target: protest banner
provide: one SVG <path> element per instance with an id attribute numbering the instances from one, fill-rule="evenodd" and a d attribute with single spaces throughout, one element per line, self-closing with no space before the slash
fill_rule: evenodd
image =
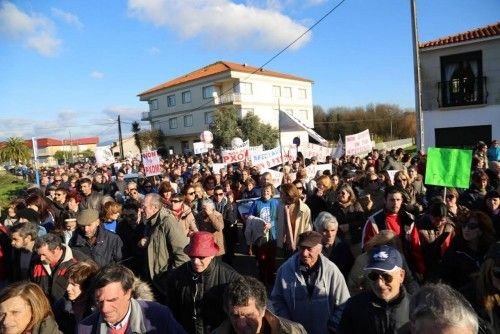
<path id="1" fill-rule="evenodd" d="M 260 152 L 252 152 L 252 156 L 251 154 L 250 159 L 253 166 L 259 167 L 261 170 L 273 167 L 282 164 L 281 150 L 279 146 L 273 149 Z"/>
<path id="2" fill-rule="evenodd" d="M 250 146 L 248 147 L 249 151 L 250 152 L 262 152 L 263 150 L 263 145 L 261 144 L 262 145 L 254 146 Z M 250 154 L 252 153 L 248 153 Z"/>
<path id="3" fill-rule="evenodd" d="M 207 153 L 208 151 L 208 146 L 203 142 L 194 142 L 193 145 L 193 150 L 195 155 L 198 154 Z"/>
<path id="4" fill-rule="evenodd" d="M 145 172 L 145 176 L 147 177 L 161 174 L 161 168 L 160 159 L 157 153 L 157 151 L 148 151 L 142 153 L 142 158 Z"/>
<path id="5" fill-rule="evenodd" d="M 332 165 L 330 164 L 317 164 L 316 167 L 316 173 L 317 175 L 319 171 L 321 175 L 323 175 L 324 171 L 329 170 L 331 175 L 332 169 Z"/>
<path id="6" fill-rule="evenodd" d="M 281 185 L 283 177 L 283 173 L 281 172 L 270 169 L 266 169 L 261 171 L 261 175 L 266 172 L 269 172 L 271 175 L 272 179 L 272 183 L 275 188 L 276 188 Z"/>
<path id="7" fill-rule="evenodd" d="M 325 162 L 327 157 L 331 155 L 331 148 L 311 143 L 307 143 L 300 146 L 300 150 L 302 153 L 304 158 L 309 159 L 313 158 L 311 157 L 316 157 L 318 161 Z"/>
<path id="8" fill-rule="evenodd" d="M 286 164 L 286 162 L 293 163 L 297 158 L 297 146 L 294 144 L 290 145 L 286 145 L 282 146 L 283 160 L 284 158 Z"/>
<path id="9" fill-rule="evenodd" d="M 235 163 L 235 162 L 244 161 L 249 155 L 249 151 L 247 147 L 237 148 L 239 149 L 229 150 L 222 150 L 221 152 L 221 156 L 224 164 Z"/>
<path id="10" fill-rule="evenodd" d="M 359 155 L 371 152 L 372 148 L 372 143 L 368 129 L 364 131 L 356 134 L 346 136 L 345 141 L 345 155 Z"/>
<path id="11" fill-rule="evenodd" d="M 212 166 L 213 175 L 214 174 L 220 174 L 220 169 L 222 168 L 226 168 L 226 164 L 222 163 L 214 163 Z"/>
<path id="12" fill-rule="evenodd" d="M 471 168 L 472 154 L 472 150 L 440 148 L 428 148 L 427 155 L 425 182 L 427 184 L 448 187 L 467 188 L 469 187 Z"/>
<path id="13" fill-rule="evenodd" d="M 109 165 L 115 162 L 115 159 L 111 150 L 110 151 L 110 146 L 107 146 L 103 147 L 96 147 L 95 151 L 95 155 L 96 163 L 99 164 Z"/>
<path id="14" fill-rule="evenodd" d="M 395 174 L 400 170 L 387 170 L 387 172 L 391 181 L 392 184 L 394 184 L 394 180 Z"/>

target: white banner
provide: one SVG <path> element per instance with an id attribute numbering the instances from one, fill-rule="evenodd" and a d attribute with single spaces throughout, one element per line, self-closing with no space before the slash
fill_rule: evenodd
<path id="1" fill-rule="evenodd" d="M 249 140 L 245 140 L 247 141 L 242 142 L 242 144 L 237 146 L 233 146 L 232 149 L 245 148 L 249 148 L 250 144 L 249 146 Z"/>
<path id="2" fill-rule="evenodd" d="M 283 152 L 283 158 L 285 161 L 286 162 L 290 162 L 291 165 L 297 158 L 297 146 L 294 144 L 291 145 L 284 145 L 282 150 Z"/>
<path id="3" fill-rule="evenodd" d="M 263 146 L 262 144 L 258 146 L 249 146 L 248 148 L 250 152 L 262 152 L 263 150 Z"/>
<path id="4" fill-rule="evenodd" d="M 193 145 L 193 150 L 195 155 L 198 154 L 207 153 L 208 151 L 208 147 L 206 143 L 202 142 L 194 142 Z"/>
<path id="5" fill-rule="evenodd" d="M 260 167 L 258 168 L 263 169 L 270 168 L 282 164 L 282 161 L 280 147 L 278 147 L 273 149 L 260 152 L 253 152 L 250 158 L 253 166 Z"/>
<path id="6" fill-rule="evenodd" d="M 272 183 L 275 188 L 276 188 L 281 185 L 283 177 L 283 173 L 281 172 L 270 169 L 266 169 L 261 171 L 261 175 L 266 172 L 268 172 L 271 174 L 272 178 Z"/>
<path id="7" fill-rule="evenodd" d="M 222 150 L 221 154 L 222 158 L 224 164 L 234 163 L 235 162 L 244 161 L 249 155 L 249 151 L 247 147 L 231 150 Z"/>
<path id="8" fill-rule="evenodd" d="M 161 168 L 160 159 L 157 153 L 157 151 L 150 151 L 146 152 L 143 152 L 142 155 L 143 163 L 145 171 L 145 176 L 147 177 L 161 174 Z"/>
<path id="9" fill-rule="evenodd" d="M 331 155 L 331 148 L 311 143 L 307 143 L 300 146 L 300 150 L 305 158 L 310 159 L 315 156 L 316 157 L 318 161 L 322 162 L 326 161 L 326 157 Z"/>
<path id="10" fill-rule="evenodd" d="M 109 146 L 104 146 L 106 147 L 96 147 L 95 151 L 95 155 L 96 163 L 99 164 L 109 165 L 115 162 L 115 160 L 112 151 L 111 151 Z"/>
<path id="11" fill-rule="evenodd" d="M 344 144 L 339 134 L 339 139 L 336 146 L 334 150 L 332 150 L 332 158 L 335 159 L 340 159 L 345 153 Z"/>
<path id="12" fill-rule="evenodd" d="M 212 166 L 213 175 L 214 174 L 220 174 L 220 170 L 221 168 L 225 168 L 226 166 L 226 164 L 222 163 L 214 163 Z"/>
<path id="13" fill-rule="evenodd" d="M 371 152 L 372 148 L 372 143 L 368 129 L 364 131 L 356 134 L 346 136 L 346 141 L 345 145 L 346 155 L 359 155 L 365 153 Z"/>

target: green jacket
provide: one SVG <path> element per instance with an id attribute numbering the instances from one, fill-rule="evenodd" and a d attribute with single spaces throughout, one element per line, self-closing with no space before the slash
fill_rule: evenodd
<path id="1" fill-rule="evenodd" d="M 154 285 L 161 274 L 173 268 L 176 268 L 185 262 L 189 261 L 189 257 L 184 252 L 184 247 L 188 244 L 189 240 L 184 233 L 184 228 L 166 208 L 162 208 L 158 213 L 153 216 L 148 220 L 146 229 L 150 229 L 150 234 L 147 250 L 148 265 L 150 277 Z"/>

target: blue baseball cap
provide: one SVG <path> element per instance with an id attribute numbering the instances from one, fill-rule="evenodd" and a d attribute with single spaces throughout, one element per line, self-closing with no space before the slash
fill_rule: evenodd
<path id="1" fill-rule="evenodd" d="M 376 270 L 386 272 L 390 272 L 398 268 L 402 268 L 403 264 L 402 257 L 399 251 L 392 247 L 385 245 L 376 248 L 371 251 L 370 252 L 368 263 L 364 269 L 368 271 L 371 270 Z"/>

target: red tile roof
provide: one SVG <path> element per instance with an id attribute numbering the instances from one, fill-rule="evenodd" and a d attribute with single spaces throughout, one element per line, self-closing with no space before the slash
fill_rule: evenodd
<path id="1" fill-rule="evenodd" d="M 440 46 L 458 43 L 472 40 L 485 38 L 497 36 L 500 36 L 500 22 L 489 25 L 472 30 L 449 36 L 430 41 L 419 43 L 419 48 L 427 48 Z"/>
<path id="2" fill-rule="evenodd" d="M 224 61 L 218 61 L 218 62 L 211 64 L 180 77 L 174 79 L 154 87 L 138 94 L 139 97 L 154 92 L 199 79 L 228 71 L 234 71 L 264 75 L 287 79 L 311 82 L 311 80 L 291 75 L 258 68 L 244 64 L 240 64 Z"/>
<path id="3" fill-rule="evenodd" d="M 65 139 L 61 140 L 50 138 L 37 138 L 37 144 L 38 148 L 43 148 L 51 146 L 55 146 L 76 145 L 90 145 L 99 143 L 99 137 L 88 137 L 68 140 L 70 139 Z M 28 147 L 32 148 L 32 140 L 25 140 Z"/>

